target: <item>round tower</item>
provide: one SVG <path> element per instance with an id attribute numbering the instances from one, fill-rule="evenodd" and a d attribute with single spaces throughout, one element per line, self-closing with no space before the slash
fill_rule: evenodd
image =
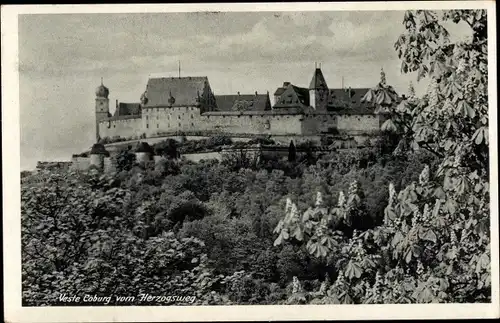
<path id="1" fill-rule="evenodd" d="M 96 88 L 95 96 L 96 94 L 95 102 L 96 124 L 96 142 L 99 142 L 100 138 L 99 129 L 99 122 L 108 118 L 109 118 L 109 89 L 103 85 L 103 81 L 101 77 L 101 85 Z"/>
<path id="2" fill-rule="evenodd" d="M 92 146 L 90 153 L 90 165 L 93 165 L 100 169 L 104 169 L 104 159 L 105 157 L 109 157 L 109 152 L 105 149 L 104 145 L 97 143 Z"/>
<path id="3" fill-rule="evenodd" d="M 152 148 L 148 143 L 144 142 L 140 142 L 137 147 L 136 151 L 135 151 L 137 163 L 142 164 L 147 162 L 150 161 L 154 153 Z"/>

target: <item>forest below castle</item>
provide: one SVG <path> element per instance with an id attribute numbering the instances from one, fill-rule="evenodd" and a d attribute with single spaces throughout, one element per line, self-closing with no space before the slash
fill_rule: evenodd
<path id="1" fill-rule="evenodd" d="M 382 127 L 384 133 L 376 147 L 296 157 L 291 149 L 288 158 L 255 160 L 240 154 L 229 155 L 221 161 L 208 160 L 195 163 L 176 158 L 171 146 L 159 151 L 167 158 L 155 165 L 138 165 L 127 151 L 120 156 L 117 173 L 104 174 L 94 169 L 87 171 L 43 171 L 23 176 L 21 184 L 22 254 L 22 297 L 24 306 L 61 305 L 59 295 L 135 295 L 139 294 L 196 296 L 196 305 L 263 304 L 325 304 L 454 303 L 491 302 L 489 154 L 488 127 L 488 87 L 486 14 L 484 10 L 453 10 L 437 14 L 429 11 L 406 11 L 403 21 L 407 31 L 397 40 L 395 47 L 401 60 L 403 73 L 415 73 L 430 80 L 428 92 L 418 98 L 410 87 L 408 98 L 399 105 L 394 98 L 394 90 L 383 77 L 378 85 L 369 91 L 368 99 L 376 105 L 376 111 L 391 115 Z M 452 42 L 442 24 L 445 20 L 468 23 L 472 37 L 466 41 Z"/>

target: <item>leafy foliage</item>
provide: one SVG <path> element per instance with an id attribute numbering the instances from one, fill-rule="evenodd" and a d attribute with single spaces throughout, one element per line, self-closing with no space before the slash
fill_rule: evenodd
<path id="1" fill-rule="evenodd" d="M 421 99 L 416 98 L 411 90 L 409 98 L 400 104 L 385 81 L 383 73 L 380 84 L 366 95 L 364 100 L 375 103 L 379 112 L 391 115 L 385 124 L 386 130 L 400 131 L 403 135 L 395 153 L 402 153 L 422 147 L 435 155 L 438 159 L 431 169 L 428 165 L 423 169 L 417 181 L 413 181 L 398 193 L 391 183 L 383 224 L 372 229 L 356 232 L 345 242 L 335 229 L 335 215 L 349 219 L 352 209 L 343 209 L 344 205 L 353 205 L 356 211 L 357 195 L 350 193 L 347 200 L 340 194 L 338 206 L 333 212 L 319 207 L 319 192 L 315 208 L 306 210 L 301 217 L 293 203 L 284 219 L 276 227 L 276 246 L 291 238 L 304 242 L 308 252 L 328 263 L 335 257 L 334 266 L 338 272 L 337 281 L 313 303 L 377 303 L 488 302 L 491 298 L 489 219 L 489 186 L 487 125 L 487 88 L 486 13 L 482 10 L 470 11 L 446 11 L 441 19 L 468 23 L 472 30 L 472 40 L 451 44 L 447 32 L 439 22 L 437 14 L 427 11 L 406 12 L 404 22 L 408 32 L 401 36 L 396 44 L 404 72 L 418 71 L 419 78 L 432 77 L 428 93 Z"/>

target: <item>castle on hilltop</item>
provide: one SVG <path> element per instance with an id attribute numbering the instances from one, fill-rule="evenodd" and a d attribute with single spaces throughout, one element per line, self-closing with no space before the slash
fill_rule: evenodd
<path id="1" fill-rule="evenodd" d="M 369 89 L 365 88 L 329 88 L 320 67 L 316 66 L 308 87 L 300 87 L 285 81 L 274 93 L 275 105 L 271 105 L 269 93 L 240 94 L 230 95 L 215 95 L 207 77 L 166 77 L 149 79 L 144 92 L 137 103 L 124 103 L 117 100 L 115 113 L 111 116 L 109 102 L 109 89 L 102 84 L 96 89 L 95 107 L 96 115 L 96 140 L 101 142 L 104 138 L 113 139 L 136 139 L 166 136 L 177 133 L 196 134 L 211 134 L 218 133 L 236 137 L 241 136 L 266 135 L 289 142 L 290 138 L 345 135 L 350 136 L 360 143 L 378 135 L 380 127 L 384 120 L 384 115 L 375 113 L 373 105 L 361 101 Z"/>

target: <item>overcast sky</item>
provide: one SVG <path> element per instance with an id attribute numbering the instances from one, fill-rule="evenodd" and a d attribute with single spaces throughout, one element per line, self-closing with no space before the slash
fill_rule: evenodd
<path id="1" fill-rule="evenodd" d="M 401 11 L 358 11 L 354 12 L 323 12 L 289 13 L 271 12 L 230 13 L 98 14 L 19 15 L 20 114 L 21 130 L 21 169 L 32 169 L 38 160 L 69 160 L 71 154 L 83 151 L 93 145 L 95 133 L 94 108 L 95 89 L 100 83 L 101 76 L 110 91 L 110 106 L 113 114 L 116 99 L 122 102 L 138 102 L 149 76 L 178 76 L 178 60 L 181 60 L 181 76 L 207 76 L 215 94 L 253 93 L 270 91 L 270 96 L 285 80 L 300 86 L 308 86 L 316 62 L 321 62 L 324 75 L 330 88 L 341 86 L 342 76 L 347 87 L 372 87 L 379 81 L 381 67 L 385 70 L 388 82 L 401 93 L 407 92 L 409 80 L 415 80 L 414 75 L 400 75 L 400 64 L 393 46 L 397 38 L 403 31 Z M 426 87 L 414 81 L 417 92 L 422 92 Z M 453 26 L 459 34 L 463 30 Z"/>

